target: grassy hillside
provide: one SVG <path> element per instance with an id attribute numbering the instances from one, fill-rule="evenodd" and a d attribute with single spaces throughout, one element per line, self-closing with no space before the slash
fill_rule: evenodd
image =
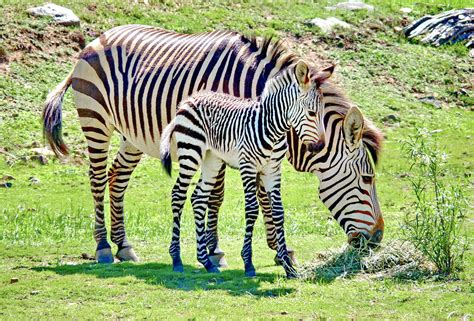
<path id="1" fill-rule="evenodd" d="M 149 4 L 117 1 L 97 2 L 87 0 L 80 2 L 57 1 L 74 11 L 82 20 L 80 28 L 54 25 L 50 19 L 29 17 L 24 10 L 43 1 L 12 1 L 0 3 L 0 56 L 9 60 L 0 66 L 0 179 L 5 175 L 13 176 L 12 188 L 0 188 L 0 319 L 26 318 L 32 315 L 44 318 L 170 318 L 177 315 L 182 318 L 285 318 L 300 319 L 333 318 L 458 319 L 474 311 L 472 285 L 474 256 L 471 248 L 466 254 L 466 269 L 455 280 L 372 278 L 362 274 L 348 279 L 342 276 L 326 283 L 283 279 L 283 268 L 272 266 L 274 253 L 266 248 L 262 220 L 257 223 L 254 254 L 258 277 L 245 280 L 240 255 L 244 223 L 242 190 L 237 171 L 229 171 L 226 183 L 228 187 L 220 221 L 220 232 L 230 268 L 218 276 L 205 274 L 195 263 L 194 221 L 188 205 L 183 216 L 183 257 L 186 273 L 173 275 L 167 250 L 171 228 L 170 192 L 173 181 L 166 176 L 157 160 L 145 157 L 134 174 L 126 198 L 125 210 L 127 231 L 143 263 L 98 266 L 80 257 L 83 252 L 93 254 L 95 243 L 92 237 L 93 209 L 88 180 L 85 147 L 70 94 L 66 95 L 63 117 L 65 137 L 74 154 L 64 162 L 48 156 L 45 166 L 38 160 L 33 149 L 43 146 L 39 117 L 46 94 L 69 73 L 81 48 L 110 27 L 130 23 L 147 24 L 186 33 L 228 28 L 249 34 L 277 36 L 286 40 L 288 47 L 315 64 L 337 63 L 336 81 L 369 118 L 381 128 L 386 138 L 381 162 L 377 170 L 377 189 L 386 224 L 385 241 L 397 238 L 402 217 L 411 210 L 414 197 L 407 179 L 409 165 L 402 155 L 400 142 L 419 128 L 426 128 L 448 156 L 449 173 L 444 179 L 463 184 L 472 204 L 473 128 L 473 61 L 462 44 L 437 48 L 406 40 L 398 30 L 420 16 L 471 5 L 469 1 L 430 1 L 423 4 L 406 1 L 366 1 L 376 7 L 372 12 L 330 12 L 323 8 L 334 1 L 288 3 L 282 2 L 243 3 L 180 1 L 149 1 Z M 297 173 L 285 162 L 282 188 L 289 246 L 295 247 L 300 263 L 311 261 L 321 251 L 342 246 L 346 240 L 344 233 L 317 198 L 317 178 L 310 174 Z M 355 28 L 327 34 L 305 24 L 309 18 L 335 16 L 352 24 Z M 465 228 L 471 244 L 474 236 L 473 214 L 469 210 Z M 419 101 L 432 95 L 439 106 Z M 414 10 L 408 15 L 400 13 L 400 7 L 409 7 Z M 19 283 L 10 284 L 11 278 L 19 278 Z M 32 176 L 39 180 L 39 184 L 32 183 Z"/>

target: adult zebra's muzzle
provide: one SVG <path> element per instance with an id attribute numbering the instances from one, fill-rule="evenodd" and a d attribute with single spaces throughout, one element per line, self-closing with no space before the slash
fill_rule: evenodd
<path id="1" fill-rule="evenodd" d="M 348 239 L 349 244 L 355 248 L 361 248 L 366 245 L 371 248 L 375 248 L 375 247 L 379 246 L 383 238 L 384 228 L 384 222 L 382 217 L 379 217 L 371 233 L 365 232 L 367 231 L 356 232 L 349 234 L 349 241 Z"/>
<path id="2" fill-rule="evenodd" d="M 348 239 L 349 244 L 355 248 L 359 249 L 360 248 L 364 248 L 366 245 L 371 248 L 375 248 L 379 246 L 383 237 L 383 232 L 382 230 L 378 230 L 371 236 L 368 235 L 368 233 L 357 232 L 350 235 L 349 236 L 349 241 Z"/>

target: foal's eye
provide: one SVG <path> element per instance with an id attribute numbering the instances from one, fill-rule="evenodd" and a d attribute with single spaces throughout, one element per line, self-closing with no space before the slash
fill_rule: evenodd
<path id="1" fill-rule="evenodd" d="M 311 110 L 309 110 L 308 113 L 310 117 L 315 117 L 316 116 L 316 112 Z"/>
<path id="2" fill-rule="evenodd" d="M 369 175 L 362 175 L 362 179 L 365 184 L 372 184 L 374 177 Z"/>

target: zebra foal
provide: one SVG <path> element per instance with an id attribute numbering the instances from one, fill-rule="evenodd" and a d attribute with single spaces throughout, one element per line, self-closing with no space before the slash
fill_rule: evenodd
<path id="1" fill-rule="evenodd" d="M 317 133 L 314 117 L 321 114 L 323 107 L 319 86 L 332 74 L 333 67 L 321 71 L 311 78 L 308 66 L 303 61 L 299 62 L 269 80 L 266 85 L 260 98 L 255 100 L 241 99 L 229 95 L 206 92 L 198 94 L 184 101 L 178 109 L 175 118 L 164 130 L 161 141 L 160 157 L 167 172 L 171 175 L 171 141 L 173 136 L 177 144 L 176 155 L 180 166 L 178 178 L 172 191 L 173 233 L 170 251 L 173 261 L 173 270 L 180 272 L 184 270 L 180 255 L 180 219 L 186 198 L 187 190 L 195 173 L 201 166 L 201 177 L 191 198 L 195 217 L 197 246 L 197 259 L 210 272 L 219 272 L 218 268 L 210 261 L 207 250 L 205 223 L 205 217 L 209 199 L 223 166 L 227 165 L 240 170 L 245 196 L 245 218 L 246 224 L 243 248 L 241 254 L 244 262 L 245 276 L 255 276 L 255 269 L 252 263 L 252 249 L 251 244 L 254 225 L 258 215 L 257 184 L 261 180 L 270 200 L 272 217 L 275 226 L 277 241 L 277 256 L 281 261 L 288 277 L 295 277 L 296 273 L 286 247 L 283 224 L 284 214 L 280 191 L 281 163 L 287 150 L 286 134 L 292 126 L 305 144 L 317 143 L 318 136 L 304 134 L 308 132 Z"/>

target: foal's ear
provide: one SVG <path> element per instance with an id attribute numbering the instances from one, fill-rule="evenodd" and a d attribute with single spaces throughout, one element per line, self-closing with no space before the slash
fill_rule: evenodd
<path id="1" fill-rule="evenodd" d="M 299 85 L 305 92 L 309 89 L 310 83 L 309 72 L 309 68 L 307 64 L 302 60 L 301 60 L 296 64 L 295 69 L 295 75 Z"/>
<path id="2" fill-rule="evenodd" d="M 316 83 L 320 85 L 330 78 L 334 72 L 335 66 L 334 64 L 333 64 L 329 66 L 315 73 L 315 74 L 312 78 Z"/>

